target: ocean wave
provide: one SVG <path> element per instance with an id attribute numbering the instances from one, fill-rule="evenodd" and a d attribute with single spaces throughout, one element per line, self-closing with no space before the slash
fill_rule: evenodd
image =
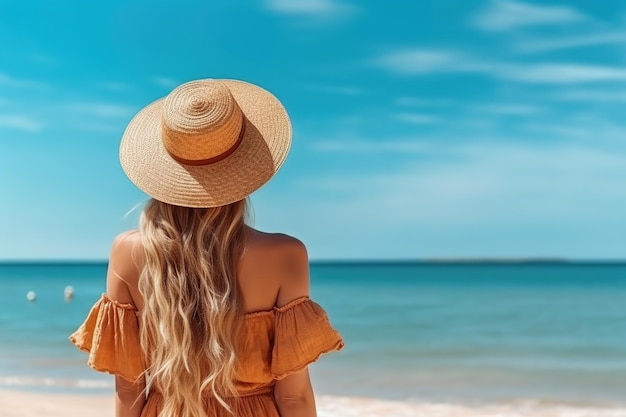
<path id="1" fill-rule="evenodd" d="M 317 400 L 319 417 L 446 417 L 626 417 L 626 406 L 618 405 L 584 405 L 549 403 L 531 400 L 522 400 L 503 403 L 476 405 L 393 401 L 371 398 L 320 396 Z"/>
<path id="2" fill-rule="evenodd" d="M 3 376 L 0 376 L 0 386 L 9 387 L 38 388 L 61 388 L 84 389 L 106 389 L 115 387 L 113 381 L 96 380 L 88 379 L 64 379 L 44 377 Z"/>
<path id="3" fill-rule="evenodd" d="M 513 400 L 505 402 L 487 403 L 482 404 L 442 403 L 419 401 L 396 401 L 377 398 L 318 395 L 317 399 L 318 417 L 478 417 L 626 417 L 626 404 L 579 404 L 532 400 Z M 72 391 L 113 389 L 113 381 L 86 379 L 67 379 L 40 377 L 0 376 L 0 387 L 23 389 L 28 391 L 32 389 L 51 388 Z"/>

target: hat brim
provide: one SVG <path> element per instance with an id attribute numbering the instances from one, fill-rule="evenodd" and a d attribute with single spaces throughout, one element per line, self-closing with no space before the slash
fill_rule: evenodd
<path id="1" fill-rule="evenodd" d="M 283 164 L 290 149 L 292 132 L 290 120 L 280 101 L 269 92 L 255 85 L 235 80 L 218 80 L 227 86 L 241 109 L 244 117 L 245 129 L 241 143 L 233 153 L 219 162 L 201 166 L 185 165 L 172 158 L 163 145 L 162 138 L 161 121 L 164 99 L 157 100 L 144 108 L 131 120 L 123 135 L 120 146 L 120 162 L 125 173 L 136 186 L 153 198 L 174 205 L 190 207 L 213 207 L 225 205 L 243 199 L 269 181 Z"/>

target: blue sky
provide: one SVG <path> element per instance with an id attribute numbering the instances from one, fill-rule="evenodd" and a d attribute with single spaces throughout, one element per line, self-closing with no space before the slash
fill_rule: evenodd
<path id="1" fill-rule="evenodd" d="M 396 1 L 301 0 L 161 2 L 111 0 L 106 2 L 3 2 L 0 19 L 0 259 L 105 259 L 113 236 L 137 222 L 137 211 L 125 214 L 147 198 L 124 177 L 117 158 L 119 139 L 132 115 L 182 82 L 200 78 L 238 78 L 258 84 L 278 95 L 290 113 L 294 127 L 293 152 L 277 176 L 252 197 L 257 228 L 294 234 L 306 243 L 313 259 L 548 257 L 614 259 L 626 257 L 626 15 L 624 2 L 476 0 Z"/>

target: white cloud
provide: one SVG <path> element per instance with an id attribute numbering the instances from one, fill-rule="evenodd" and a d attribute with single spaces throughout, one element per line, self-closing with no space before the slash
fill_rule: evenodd
<path id="1" fill-rule="evenodd" d="M 541 123 L 530 123 L 521 127 L 523 131 L 532 132 L 533 136 L 540 136 L 538 135 L 565 138 L 571 142 L 575 139 L 588 139 L 593 137 L 598 133 L 592 126 L 586 126 L 567 124 Z"/>
<path id="2" fill-rule="evenodd" d="M 605 33 L 601 33 L 581 35 L 561 38 L 541 39 L 525 39 L 514 44 L 514 48 L 519 51 L 528 53 L 533 52 L 542 52 L 572 48 L 600 45 L 616 44 L 621 47 L 626 41 L 626 32 L 609 32 Z"/>
<path id="3" fill-rule="evenodd" d="M 124 129 L 124 125 L 116 123 L 110 123 L 88 122 L 79 121 L 72 123 L 72 127 L 79 130 L 83 131 L 87 131 L 101 133 L 115 133 L 120 134 Z"/>
<path id="4" fill-rule="evenodd" d="M 327 94 L 344 95 L 348 96 L 365 94 L 366 90 L 360 87 L 349 85 L 323 84 L 305 84 L 303 88 L 317 92 Z"/>
<path id="5" fill-rule="evenodd" d="M 284 228 L 311 244 L 311 255 L 316 258 L 352 257 L 426 258 L 431 257 L 517 257 L 622 258 L 626 247 L 626 217 L 623 213 L 626 201 L 626 146 L 623 141 L 624 132 L 596 129 L 601 123 L 575 123 L 568 132 L 558 129 L 567 127 L 574 119 L 566 119 L 549 131 L 537 124 L 535 132 L 514 130 L 511 135 L 473 136 L 466 128 L 464 136 L 442 135 L 407 137 L 390 140 L 366 140 L 353 137 L 346 140 L 309 141 L 312 150 L 325 153 L 317 159 L 341 161 L 341 167 L 324 164 L 310 171 L 308 176 L 295 176 L 290 191 L 271 194 L 258 208 L 259 219 L 267 229 Z M 277 204 L 293 207 L 293 216 L 276 215 L 265 208 Z M 366 243 L 359 246 L 344 236 L 359 236 Z M 318 221 L 308 225 L 302 218 L 323 218 L 323 228 Z M 572 128 L 581 129 L 582 137 L 572 137 Z"/>
<path id="6" fill-rule="evenodd" d="M 432 99 L 417 98 L 415 97 L 402 96 L 394 99 L 394 104 L 399 106 L 416 107 L 439 107 L 448 106 L 453 104 L 452 100 L 436 98 Z"/>
<path id="7" fill-rule="evenodd" d="M 42 124 L 28 116 L 22 115 L 0 115 L 0 127 L 4 127 L 14 129 L 31 132 L 36 132 L 42 130 Z"/>
<path id="8" fill-rule="evenodd" d="M 172 89 L 180 85 L 181 84 L 177 81 L 169 77 L 161 76 L 157 76 L 152 79 L 155 84 L 161 87 L 167 88 L 168 89 Z"/>
<path id="9" fill-rule="evenodd" d="M 387 226 L 433 226 L 450 227 L 479 225 L 486 228 L 496 228 L 500 225 L 525 225 L 538 228 L 550 222 L 565 224 L 609 223 L 618 219 L 625 221 L 621 211 L 626 203 L 626 188 L 622 185 L 626 179 L 626 153 L 565 144 L 539 147 L 521 144 L 489 143 L 431 145 L 430 152 L 439 156 L 436 162 L 402 166 L 366 175 L 331 177 L 307 180 L 301 185 L 319 190 L 329 189 L 347 195 L 346 204 L 359 210 L 349 210 L 351 221 L 360 222 L 371 216 L 379 218 L 380 213 L 388 213 L 384 220 Z"/>
<path id="10" fill-rule="evenodd" d="M 470 108 L 474 111 L 484 113 L 482 112 L 500 115 L 522 116 L 534 115 L 543 112 L 542 108 L 525 104 L 507 103 L 498 104 L 476 105 Z"/>
<path id="11" fill-rule="evenodd" d="M 626 69 L 621 67 L 567 63 L 512 63 L 482 60 L 448 50 L 432 50 L 410 49 L 390 52 L 374 59 L 373 64 L 396 74 L 408 76 L 412 75 L 416 76 L 433 74 L 452 73 L 479 74 L 517 82 L 539 84 L 569 84 L 603 82 L 621 82 L 626 81 Z"/>
<path id="12" fill-rule="evenodd" d="M 510 0 L 492 0 L 490 6 L 484 11 L 473 19 L 474 26 L 487 31 L 507 31 L 528 26 L 549 25 L 560 25 L 580 22 L 588 20 L 588 17 L 573 8 L 565 6 L 541 6 L 523 2 Z"/>
<path id="13" fill-rule="evenodd" d="M 542 112 L 543 108 L 522 103 L 512 103 L 508 102 L 483 104 L 477 103 L 455 101 L 444 99 L 423 99 L 411 97 L 399 97 L 394 100 L 394 104 L 405 107 L 421 107 L 419 108 L 435 107 L 439 108 L 444 107 L 466 108 L 473 112 L 488 113 L 502 115 L 522 116 L 536 114 Z"/>
<path id="14" fill-rule="evenodd" d="M 0 73 L 0 85 L 3 85 L 14 88 L 36 88 L 47 87 L 47 85 L 43 83 L 36 81 L 15 78 L 4 73 Z"/>
<path id="15" fill-rule="evenodd" d="M 378 57 L 373 61 L 374 65 L 384 68 L 399 74 L 427 74 L 439 71 L 458 72 L 466 71 L 475 64 L 467 57 L 454 51 L 443 50 L 407 49 L 389 52 Z"/>
<path id="16" fill-rule="evenodd" d="M 122 118 L 127 117 L 133 114 L 134 109 L 128 106 L 113 103 L 99 102 L 85 102 L 81 103 L 73 103 L 67 106 L 72 111 L 105 118 Z"/>
<path id="17" fill-rule="evenodd" d="M 274 12 L 287 15 L 311 17 L 336 17 L 354 11 L 356 7 L 334 0 L 266 0 L 265 4 L 268 9 Z"/>
<path id="18" fill-rule="evenodd" d="M 394 119 L 404 122 L 414 124 L 434 124 L 439 122 L 440 118 L 436 116 L 428 114 L 418 113 L 399 113 L 394 115 Z"/>
<path id="19" fill-rule="evenodd" d="M 523 131 L 532 132 L 534 137 L 549 137 L 552 139 L 561 139 L 569 142 L 573 142 L 578 139 L 590 143 L 623 143 L 623 140 L 626 135 L 626 128 L 623 124 L 617 125 L 605 120 L 590 117 L 584 115 L 572 116 L 554 123 L 526 123 L 520 127 Z"/>
<path id="20" fill-rule="evenodd" d="M 376 142 L 363 140 L 337 140 L 333 141 L 327 140 L 317 141 L 311 142 L 311 149 L 322 152 L 338 152 L 361 153 L 394 153 L 398 152 L 421 153 L 428 151 L 431 147 L 426 141 L 404 140 L 389 140 Z"/>
<path id="21" fill-rule="evenodd" d="M 544 64 L 510 65 L 495 66 L 492 71 L 493 74 L 502 78 L 520 82 L 546 84 L 569 84 L 599 82 L 617 82 L 626 81 L 626 68 L 595 65 L 590 65 L 563 63 L 544 63 Z"/>
<path id="22" fill-rule="evenodd" d="M 558 100 L 577 102 L 616 103 L 621 103 L 626 102 L 626 90 L 611 90 L 607 91 L 599 90 L 586 90 L 576 89 L 574 90 L 569 90 L 558 92 L 550 96 Z"/>

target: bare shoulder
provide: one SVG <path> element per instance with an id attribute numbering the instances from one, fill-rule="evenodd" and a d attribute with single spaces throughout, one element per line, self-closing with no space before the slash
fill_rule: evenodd
<path id="1" fill-rule="evenodd" d="M 137 294 L 137 288 L 140 274 L 143 267 L 144 257 L 143 247 L 141 242 L 140 233 L 136 230 L 130 230 L 121 233 L 115 237 L 111 250 L 107 274 L 107 292 L 108 296 L 121 302 L 129 302 L 134 304 L 134 299 L 133 294 Z"/>
<path id="2" fill-rule="evenodd" d="M 272 279 L 278 288 L 278 294 L 275 301 L 278 306 L 284 305 L 300 297 L 309 295 L 309 267 L 307 250 L 305 244 L 295 237 L 280 233 L 268 233 L 252 230 L 249 249 L 263 255 L 263 262 L 271 273 Z"/>
<path id="3" fill-rule="evenodd" d="M 141 240 L 139 232 L 137 229 L 133 229 L 122 232 L 115 237 L 113 243 L 113 250 L 123 251 L 126 250 L 132 250 L 136 245 L 141 244 Z"/>
<path id="4" fill-rule="evenodd" d="M 288 269 L 300 266 L 308 266 L 308 260 L 307 249 L 303 242 L 292 236 L 281 233 L 268 233 L 250 229 L 250 237 L 248 241 L 247 250 L 261 252 L 266 259 L 271 259 L 273 264 L 278 266 L 282 269 Z"/>
<path id="5" fill-rule="evenodd" d="M 143 265 L 144 257 L 143 247 L 139 231 L 134 229 L 123 232 L 116 236 L 113 242 L 111 252 L 111 262 L 119 264 L 125 268 L 138 269 Z"/>
<path id="6" fill-rule="evenodd" d="M 253 240 L 257 245 L 263 245 L 274 250 L 291 252 L 296 251 L 306 251 L 306 248 L 303 242 L 292 236 L 282 233 L 269 233 L 251 229 Z"/>

